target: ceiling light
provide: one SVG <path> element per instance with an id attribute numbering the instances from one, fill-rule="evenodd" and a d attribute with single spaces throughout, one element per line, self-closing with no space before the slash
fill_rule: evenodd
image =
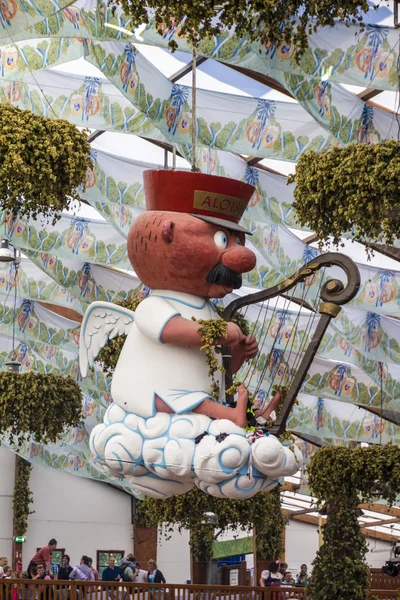
<path id="1" fill-rule="evenodd" d="M 3 238 L 0 243 L 0 262 L 1 262 L 5 263 L 14 261 L 15 256 L 13 251 L 10 248 L 10 243 L 8 239 L 7 238 Z"/>
<path id="2" fill-rule="evenodd" d="M 16 372 L 16 373 L 20 371 L 21 363 L 20 363 L 17 361 L 9 361 L 5 363 L 6 370 L 12 372 Z"/>

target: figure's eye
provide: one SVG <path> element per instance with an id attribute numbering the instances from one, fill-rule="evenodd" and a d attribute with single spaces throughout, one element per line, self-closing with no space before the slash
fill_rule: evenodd
<path id="1" fill-rule="evenodd" d="M 217 247 L 221 249 L 225 249 L 227 246 L 227 236 L 224 232 L 220 231 L 219 231 L 215 233 L 214 237 L 214 241 Z"/>
<path id="2" fill-rule="evenodd" d="M 238 237 L 236 237 L 236 242 L 238 245 L 242 245 L 242 242 L 240 238 Z"/>

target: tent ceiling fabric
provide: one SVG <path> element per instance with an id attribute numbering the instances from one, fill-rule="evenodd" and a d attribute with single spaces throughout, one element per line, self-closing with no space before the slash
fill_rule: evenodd
<path id="1" fill-rule="evenodd" d="M 152 25 L 136 35 L 128 31 L 129 19 L 118 9 L 114 16 L 108 6 L 94 0 L 72 2 L 7 0 L 10 10 L 0 9 L 0 42 L 1 48 L 0 101 L 92 130 L 92 169 L 88 171 L 82 206 L 73 214 L 64 214 L 56 224 L 1 215 L 1 235 L 6 234 L 24 255 L 17 275 L 13 264 L 0 264 L 0 365 L 17 354 L 24 372 L 31 371 L 71 374 L 78 379 L 84 394 L 84 426 L 65 434 L 58 443 L 43 448 L 31 441 L 18 451 L 27 459 L 82 476 L 116 482 L 98 469 L 90 456 L 87 438 L 110 404 L 110 378 L 97 368 L 83 381 L 78 368 L 79 318 L 93 300 L 117 301 L 140 294 L 141 284 L 129 265 L 125 244 L 131 221 L 144 209 L 143 170 L 165 164 L 155 145 L 151 151 L 139 161 L 128 157 L 126 147 L 140 137 L 169 150 L 175 146 L 182 167 L 191 153 L 191 88 L 185 84 L 190 72 L 190 50 L 185 39 L 179 39 L 178 59 L 164 51 L 175 29 L 159 36 Z M 359 141 L 372 143 L 398 137 L 398 127 L 393 110 L 398 81 L 399 34 L 387 9 L 370 12 L 364 32 L 338 24 L 334 29 L 313 34 L 299 66 L 289 45 L 265 46 L 236 38 L 233 31 L 201 42 L 199 52 L 199 81 L 220 81 L 218 90 L 205 86 L 197 92 L 197 166 L 204 172 L 245 180 L 257 188 L 242 223 L 253 232 L 250 244 L 257 255 L 257 267 L 243 279 L 249 288 L 270 288 L 320 252 L 305 242 L 293 209 L 293 186 L 288 186 L 286 178 L 258 163 L 262 160 L 295 162 L 303 151 L 326 149 Z M 316 450 L 310 440 L 331 444 L 400 442 L 400 320 L 400 265 L 382 258 L 380 265 L 359 261 L 362 284 L 357 296 L 332 323 L 304 383 L 299 400 L 290 417 L 289 428 L 303 437 L 298 442 L 306 458 Z M 118 135 L 118 153 L 109 150 L 104 140 Z M 309 297 L 314 299 L 321 282 L 319 278 L 308 286 Z M 12 348 L 12 321 L 16 296 L 16 342 Z M 313 334 L 300 317 L 299 338 Z M 390 109 L 378 100 L 386 94 L 394 100 Z M 61 316 L 69 308 L 78 318 L 70 319 Z M 307 493 L 306 477 L 301 478 L 300 492 Z M 295 315 L 287 314 L 287 327 L 293 326 Z M 247 315 L 255 320 L 258 309 Z M 351 92 L 349 85 L 364 89 Z"/>

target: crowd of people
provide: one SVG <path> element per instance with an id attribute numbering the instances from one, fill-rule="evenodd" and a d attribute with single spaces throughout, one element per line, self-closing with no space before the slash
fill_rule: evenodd
<path id="1" fill-rule="evenodd" d="M 308 582 L 308 569 L 306 564 L 301 564 L 300 571 L 294 578 L 286 562 L 273 561 L 269 564 L 268 569 L 262 571 L 259 583 L 261 587 L 305 587 Z"/>
<path id="2" fill-rule="evenodd" d="M 91 557 L 83 555 L 80 560 L 79 564 L 73 567 L 70 563 L 70 558 L 67 554 L 63 554 L 60 566 L 52 561 L 52 553 L 57 547 L 56 539 L 51 539 L 47 545 L 38 550 L 32 558 L 28 566 L 27 572 L 13 571 L 9 565 L 6 557 L 0 557 L 0 579 L 12 579 L 25 577 L 34 580 L 56 580 L 117 582 L 138 583 L 167 583 L 164 575 L 158 568 L 155 560 L 148 560 L 147 569 L 142 569 L 139 563 L 130 552 L 116 564 L 116 558 L 110 554 L 107 568 L 103 568 L 101 575 L 93 565 L 93 561 Z M 294 578 L 286 562 L 272 561 L 266 569 L 262 571 L 259 583 L 261 587 L 304 587 L 308 582 L 308 565 L 302 564 L 299 572 Z"/>
<path id="3" fill-rule="evenodd" d="M 52 553 L 57 547 L 56 539 L 51 539 L 47 545 L 38 550 L 32 558 L 28 566 L 27 572 L 13 571 L 9 565 L 7 557 L 0 557 L 0 579 L 28 578 L 34 580 L 40 579 L 47 580 L 96 581 L 111 582 L 115 581 L 141 583 L 145 582 L 154 583 L 166 583 L 164 575 L 158 568 L 155 560 L 148 560 L 147 569 L 142 569 L 139 563 L 131 553 L 122 558 L 117 566 L 115 556 L 110 555 L 107 567 L 103 569 L 100 577 L 98 570 L 94 567 L 92 558 L 83 554 L 81 558 L 79 564 L 73 567 L 70 563 L 70 558 L 67 554 L 63 555 L 60 566 L 52 561 Z"/>

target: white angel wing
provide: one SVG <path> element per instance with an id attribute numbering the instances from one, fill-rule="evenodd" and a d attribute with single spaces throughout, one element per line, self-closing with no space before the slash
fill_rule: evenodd
<path id="1" fill-rule="evenodd" d="M 126 308 L 110 303 L 98 301 L 91 304 L 86 312 L 81 326 L 80 335 L 79 356 L 80 368 L 82 376 L 86 377 L 88 372 L 88 368 L 93 366 L 95 359 L 108 340 L 123 334 L 128 334 L 134 320 L 134 312 Z"/>

